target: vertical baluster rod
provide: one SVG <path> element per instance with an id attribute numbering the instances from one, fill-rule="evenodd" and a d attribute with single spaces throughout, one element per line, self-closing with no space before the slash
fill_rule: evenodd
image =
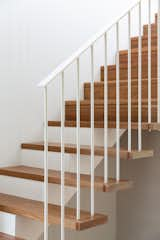
<path id="1" fill-rule="evenodd" d="M 128 150 L 130 153 L 131 149 L 131 13 L 129 10 L 128 15 Z"/>
<path id="2" fill-rule="evenodd" d="M 64 201 L 64 113 L 65 109 L 64 102 L 64 72 L 62 72 L 61 81 L 61 240 L 64 240 L 65 238 L 64 221 L 65 216 Z"/>
<path id="3" fill-rule="evenodd" d="M 104 38 L 104 49 L 105 47 L 104 56 L 104 182 L 107 183 L 108 183 L 108 76 L 107 59 L 107 33 L 105 33 Z"/>
<path id="4" fill-rule="evenodd" d="M 138 48 L 138 150 L 141 151 L 142 149 L 142 123 L 141 125 L 142 117 L 142 85 L 142 32 L 141 27 L 142 29 L 141 12 L 141 0 L 139 3 L 139 31 Z"/>
<path id="5" fill-rule="evenodd" d="M 119 22 L 117 22 L 116 25 L 116 49 L 117 52 L 116 57 L 116 179 L 118 183 L 120 179 L 120 85 L 119 66 Z"/>
<path id="6" fill-rule="evenodd" d="M 79 57 L 77 60 L 77 95 L 76 93 L 77 97 L 77 118 L 76 116 L 77 120 L 77 130 L 76 128 L 77 132 L 76 134 L 77 140 L 77 220 L 81 219 L 80 218 L 80 68 Z"/>
<path id="7" fill-rule="evenodd" d="M 91 49 L 91 216 L 94 216 L 94 47 L 92 44 Z"/>
<path id="8" fill-rule="evenodd" d="M 48 240 L 48 115 L 47 117 L 48 112 L 48 108 L 47 93 L 47 87 L 45 87 L 44 90 L 44 240 Z"/>

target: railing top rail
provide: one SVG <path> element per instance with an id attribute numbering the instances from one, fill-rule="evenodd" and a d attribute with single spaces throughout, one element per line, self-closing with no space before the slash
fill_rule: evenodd
<path id="1" fill-rule="evenodd" d="M 61 73 L 77 59 L 89 48 L 99 39 L 105 34 L 112 29 L 114 25 L 115 25 L 128 14 L 128 12 L 132 11 L 142 0 L 140 0 L 135 4 L 131 7 L 131 8 L 118 18 L 118 20 L 116 21 L 108 27 L 104 27 L 102 30 L 97 33 L 90 39 L 80 48 L 65 61 L 56 68 L 55 67 L 54 71 L 50 74 L 43 80 L 37 85 L 40 87 L 45 87 L 47 86 Z"/>

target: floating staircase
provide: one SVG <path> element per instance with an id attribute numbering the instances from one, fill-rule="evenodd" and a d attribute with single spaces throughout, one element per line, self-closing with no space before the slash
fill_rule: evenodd
<path id="1" fill-rule="evenodd" d="M 80 101 L 79 110 L 79 127 L 82 128 L 104 128 L 105 108 L 105 95 L 105 74 L 107 77 L 108 97 L 107 102 L 108 116 L 108 123 L 107 127 L 113 129 L 117 129 L 117 96 L 116 92 L 117 82 L 117 72 L 116 74 L 117 65 L 108 65 L 106 75 L 104 71 L 107 67 L 101 66 L 100 71 L 100 81 L 96 81 L 93 85 L 89 82 L 84 82 L 84 99 Z M 160 131 L 160 123 L 157 122 L 158 103 L 157 87 L 158 89 L 157 74 L 158 70 L 157 65 L 157 16 L 156 14 L 155 21 L 151 26 L 151 117 L 151 122 L 148 122 L 148 29 L 148 25 L 143 25 L 142 48 L 141 54 L 142 58 L 142 97 L 141 101 L 142 111 L 141 126 L 142 130 L 155 131 Z M 40 142 L 22 143 L 21 150 L 61 153 L 64 148 L 64 154 L 84 155 L 93 156 L 98 156 L 105 158 L 106 151 L 108 158 L 117 159 L 117 150 L 116 145 L 112 147 L 98 146 L 94 146 L 94 152 L 91 145 L 80 145 L 78 149 L 78 144 L 70 144 L 62 142 L 56 143 L 52 143 L 44 142 L 40 140 Z M 1 193 L 0 194 L 0 211 L 17 215 L 42 222 L 45 221 L 44 216 L 44 206 L 42 202 Z M 47 176 L 43 168 L 29 167 L 22 164 L 17 166 L 9 166 L 0 168 L 0 175 L 7 176 L 14 178 L 18 178 L 59 185 L 62 186 L 62 171 L 49 169 Z M 93 215 L 88 211 L 80 210 L 80 219 L 77 219 L 77 209 L 65 207 L 64 227 L 70 229 L 80 231 L 101 225 L 107 223 L 108 219 L 107 215 L 95 213 Z M 124 129 L 128 130 L 128 56 L 128 50 L 119 51 L 119 76 L 120 80 L 119 89 L 120 93 L 119 112 L 120 113 L 119 124 L 120 129 Z M 139 104 L 138 95 L 138 72 L 139 60 L 138 62 L 139 50 L 138 46 L 139 36 L 131 37 L 131 107 L 131 129 L 138 130 L 139 125 L 138 120 L 138 108 Z M 129 180 L 110 178 L 106 183 L 103 176 L 93 176 L 89 174 L 79 174 L 80 187 L 102 192 L 112 192 L 130 189 L 133 187 L 133 182 Z M 70 100 L 65 102 L 64 126 L 61 120 L 57 121 L 46 119 L 48 127 L 62 127 L 70 127 L 77 128 L 77 115 L 77 100 Z M 128 150 L 126 145 L 126 149 L 119 148 L 119 158 L 122 160 L 130 160 L 153 157 L 154 153 L 152 149 L 134 149 Z M 48 204 L 48 223 L 58 225 L 62 224 L 61 213 L 61 206 Z M 78 184 L 77 179 L 78 173 L 72 172 L 64 172 L 64 186 L 73 187 L 77 188 Z M 11 237 L 0 232 L 0 239 L 20 240 L 19 238 Z M 92 91 L 94 88 L 94 104 L 92 105 Z M 94 106 L 94 114 L 92 116 L 91 107 Z M 92 117 L 94 117 L 94 122 L 92 126 Z M 65 68 L 60 71 L 58 73 L 64 72 Z"/>

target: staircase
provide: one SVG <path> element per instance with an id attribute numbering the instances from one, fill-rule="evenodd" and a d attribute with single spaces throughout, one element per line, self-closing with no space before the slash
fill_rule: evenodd
<path id="1" fill-rule="evenodd" d="M 125 160 L 131 160 L 154 157 L 154 153 L 152 149 L 143 149 L 142 137 L 142 131 L 160 131 L 159 113 L 160 109 L 159 72 L 160 71 L 158 54 L 159 46 L 159 34 L 157 34 L 159 16 L 155 15 L 155 22 L 151 24 L 151 16 L 149 15 L 149 24 L 143 26 L 143 33 L 142 35 L 141 16 L 142 18 L 141 1 L 133 7 L 139 9 L 139 36 L 133 37 L 128 30 L 129 49 L 125 50 L 119 50 L 119 23 L 121 19 L 115 24 L 117 44 L 116 61 L 116 65 L 108 65 L 107 54 L 107 35 L 109 30 L 106 29 L 99 33 L 65 62 L 61 65 L 47 78 L 39 84 L 44 90 L 44 142 L 41 138 L 39 142 L 21 143 L 21 149 L 28 151 L 40 151 L 44 153 L 44 169 L 40 168 L 22 165 L 0 168 L 0 175 L 16 178 L 44 182 L 44 202 L 7 194 L 0 192 L 0 211 L 28 218 L 34 220 L 44 222 L 44 239 L 48 240 L 48 225 L 52 224 L 61 225 L 61 240 L 64 240 L 65 234 L 65 228 L 77 231 L 85 230 L 105 224 L 109 221 L 109 217 L 105 214 L 95 213 L 95 205 L 94 198 L 95 192 L 113 192 L 127 190 L 134 187 L 131 179 L 121 179 L 120 170 L 120 161 Z M 58 75 L 61 77 L 61 118 L 58 122 L 48 118 L 48 97 L 47 92 L 49 85 Z M 64 94 L 65 70 L 74 63 L 77 65 L 76 100 L 64 100 Z M 90 48 L 91 58 L 91 82 L 84 82 L 84 99 L 80 99 L 80 56 Z M 94 45 L 98 38 L 104 38 L 104 66 L 100 66 L 100 81 L 94 81 Z M 55 184 L 61 186 L 61 205 L 48 203 L 48 195 L 49 191 L 48 184 Z M 64 192 L 64 186 L 74 187 L 77 198 L 77 208 L 72 208 L 66 206 Z M 48 152 L 61 153 L 61 170 L 48 169 Z M 91 192 L 91 208 L 87 211 L 82 210 L 80 202 L 81 190 L 84 188 Z M 66 171 L 64 166 L 65 154 L 70 154 L 75 155 L 77 171 L 73 172 Z M 64 128 L 76 128 L 77 138 L 74 144 L 64 142 Z M 48 142 L 48 134 L 49 128 L 54 128 L 57 127 L 61 129 L 61 142 Z M 80 142 L 80 128 L 89 128 L 91 133 L 91 145 L 82 145 Z M 80 155 L 90 156 L 90 174 L 81 173 Z M 101 157 L 104 164 L 104 176 L 95 176 L 95 167 L 94 162 L 96 156 Z M 94 130 L 98 128 L 104 129 L 104 146 L 95 145 L 95 139 Z M 121 148 L 120 143 L 120 129 L 128 130 L 128 146 Z M 109 129 L 115 129 L 116 135 L 116 143 L 113 147 L 108 146 L 108 133 Z M 116 159 L 116 176 L 110 178 L 108 163 L 109 159 Z M 132 130 L 137 131 L 138 139 L 138 145 L 137 149 L 132 149 L 131 145 L 132 135 Z M 0 232 L 0 239 L 20 239 Z M 131 10 L 124 15 L 128 17 L 128 29 L 130 30 L 131 22 Z M 149 14 L 151 11 L 151 3 L 149 0 Z"/>

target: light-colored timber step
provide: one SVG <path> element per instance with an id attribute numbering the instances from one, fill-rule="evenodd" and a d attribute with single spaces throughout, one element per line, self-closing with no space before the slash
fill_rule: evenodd
<path id="1" fill-rule="evenodd" d="M 128 78 L 128 50 L 122 50 L 124 51 L 120 51 L 120 68 L 119 66 L 120 72 L 120 80 L 127 80 Z M 136 49 L 132 49 L 131 54 L 131 78 L 134 79 L 138 79 L 138 49 L 134 48 Z M 147 48 L 143 48 L 142 57 L 142 79 L 147 79 L 148 77 L 148 50 Z M 151 58 L 151 74 L 152 78 L 157 78 L 157 47 L 152 47 Z M 108 73 L 107 72 L 108 80 L 116 80 L 116 65 L 110 65 L 107 67 Z M 101 69 L 101 81 L 104 81 L 104 66 L 102 66 Z"/>
<path id="2" fill-rule="evenodd" d="M 68 121 L 76 121 L 76 101 L 66 101 L 65 106 L 65 120 Z M 82 100 L 80 104 L 80 120 L 83 121 L 90 121 L 91 111 L 91 105 L 89 100 Z M 96 122 L 103 121 L 104 119 L 104 101 L 102 100 L 95 100 L 94 103 L 94 121 Z M 120 121 L 123 122 L 127 122 L 128 120 L 128 100 L 126 99 L 121 99 L 120 102 Z M 108 121 L 116 121 L 116 100 L 108 100 Z M 131 112 L 131 121 L 134 122 L 138 122 L 138 100 L 136 99 L 132 99 Z M 142 99 L 142 122 L 148 122 L 148 99 Z M 152 99 L 151 103 L 152 109 L 151 107 L 152 118 L 152 122 L 157 122 L 157 99 Z"/>
<path id="3" fill-rule="evenodd" d="M 125 63 L 120 65 L 120 80 L 127 80 L 128 78 L 128 63 Z M 108 68 L 108 81 L 116 80 L 116 65 L 109 65 Z M 131 68 L 131 79 L 133 80 L 138 78 L 138 66 L 136 61 L 137 60 L 133 61 Z M 156 55 L 152 62 L 151 65 L 151 77 L 153 78 L 157 78 L 157 61 L 155 60 L 154 59 L 156 59 Z M 147 79 L 148 75 L 148 68 L 147 59 L 143 59 L 145 60 L 142 63 L 142 79 Z M 104 81 L 104 67 L 102 66 L 100 70 L 100 77 L 101 81 Z"/>
<path id="4" fill-rule="evenodd" d="M 155 22 L 151 24 L 151 35 L 157 35 L 157 14 L 155 14 Z M 148 36 L 148 24 L 144 24 L 146 25 L 143 25 L 143 36 Z"/>
<path id="5" fill-rule="evenodd" d="M 155 131 L 160 131 L 160 123 L 148 123 L 142 122 L 141 124 L 142 130 Z M 61 121 L 49 121 L 48 124 L 49 127 L 60 127 L 61 125 Z M 77 126 L 77 122 L 75 121 L 65 121 L 65 127 L 73 127 L 73 128 Z M 88 121 L 81 121 L 80 123 L 80 127 L 83 128 L 90 128 L 91 126 L 90 122 Z M 94 127 L 97 128 L 104 128 L 104 122 L 102 121 L 100 122 L 94 122 Z M 128 129 L 128 122 L 120 122 L 120 128 L 123 129 Z M 116 122 L 110 121 L 108 123 L 108 128 L 116 128 Z M 137 122 L 133 122 L 131 123 L 131 127 L 133 130 L 137 130 L 138 128 L 138 124 Z"/>
<path id="6" fill-rule="evenodd" d="M 157 24 L 156 23 L 152 23 L 151 26 L 151 34 L 153 35 L 157 35 Z M 148 35 L 148 24 L 147 24 L 143 26 L 143 33 L 144 37 L 146 35 Z"/>
<path id="7" fill-rule="evenodd" d="M 128 150 L 122 149 L 120 149 L 120 158 L 126 160 L 138 159 L 142 158 L 153 157 L 153 151 L 151 150 L 143 150 L 142 151 L 134 150 L 130 151 L 132 152 L 128 152 Z M 45 150 L 44 149 L 44 144 L 42 143 L 24 143 L 21 145 L 22 149 L 34 150 L 41 151 Z M 65 153 L 72 154 L 76 154 L 77 152 L 77 145 L 75 144 L 65 144 Z M 49 143 L 48 147 L 48 151 L 53 152 L 61 152 L 61 144 L 59 143 Z M 80 148 L 80 154 L 85 155 L 90 155 L 91 153 L 91 147 L 87 145 L 81 145 Z M 95 146 L 94 148 L 94 152 L 95 156 L 104 156 L 104 147 L 102 146 Z M 115 158 L 116 156 L 116 148 L 110 148 L 112 147 L 108 148 L 108 156 L 111 157 Z"/>
<path id="8" fill-rule="evenodd" d="M 132 37 L 131 40 L 131 49 L 138 48 L 139 37 L 138 36 L 136 37 Z M 148 35 L 144 35 L 146 36 L 142 36 L 142 48 L 147 47 L 148 47 Z M 152 35 L 151 40 L 151 45 L 153 46 L 157 46 L 157 35 Z"/>
<path id="9" fill-rule="evenodd" d="M 98 100 L 99 99 L 104 99 L 104 82 L 100 82 L 100 81 L 94 83 L 94 99 Z M 128 80 L 121 80 L 120 83 L 120 99 L 128 99 Z M 108 81 L 108 98 L 109 100 L 114 99 L 116 99 L 116 81 L 114 80 L 110 81 Z M 136 79 L 132 79 L 131 82 L 131 89 L 132 99 L 137 99 L 138 97 L 138 80 Z M 143 79 L 141 80 L 142 88 L 142 99 L 144 98 L 145 100 L 148 96 L 148 79 Z M 90 100 L 91 93 L 90 91 L 91 87 L 91 83 L 85 83 L 84 86 L 84 99 L 86 100 Z M 152 77 L 151 84 L 152 98 L 157 98 L 157 79 L 153 78 Z"/>
<path id="10" fill-rule="evenodd" d="M 44 181 L 44 169 L 25 166 L 12 166 L 14 167 L 10 167 L 0 168 L 0 175 L 8 176 L 13 177 L 27 179 L 38 181 Z M 131 181 L 125 180 L 120 180 L 120 182 L 117 182 L 116 179 L 109 179 L 109 183 L 104 183 L 104 177 L 99 176 L 95 176 L 94 182 L 94 186 L 96 191 L 107 192 L 123 190 L 131 188 L 133 184 Z M 48 174 L 49 175 L 48 180 L 49 183 L 57 184 L 61 184 L 61 172 L 59 171 L 49 169 Z M 65 184 L 66 186 L 75 187 L 77 186 L 77 176 L 75 173 L 65 172 Z M 80 184 L 82 188 L 90 188 L 91 186 L 91 179 L 90 175 L 85 174 L 81 174 L 80 177 Z"/>
<path id="11" fill-rule="evenodd" d="M 24 240 L 24 239 L 13 236 L 0 232 L 0 240 Z"/>
<path id="12" fill-rule="evenodd" d="M 44 203 L 39 201 L 32 200 L 14 196 L 0 193 L 0 211 L 25 217 L 32 219 L 32 220 L 43 221 L 44 217 L 43 218 L 44 208 Z M 88 229 L 99 225 L 105 224 L 107 221 L 107 216 L 100 214 L 95 214 L 94 217 L 91 217 L 89 212 L 83 211 L 81 211 L 81 218 L 80 220 L 76 220 L 76 209 L 66 207 L 65 210 L 65 219 L 64 223 L 66 228 L 79 231 L 82 230 Z M 48 206 L 48 220 L 49 224 L 54 224 L 59 225 L 61 222 L 61 207 L 56 205 L 50 204 Z"/>
<path id="13" fill-rule="evenodd" d="M 128 50 L 120 50 L 119 53 L 120 56 L 127 55 L 128 57 Z M 143 47 L 141 52 L 143 53 L 141 54 L 146 53 L 148 54 L 148 45 L 147 47 Z M 133 48 L 135 49 L 131 49 L 131 54 L 137 53 L 136 54 L 140 51 L 139 50 L 138 48 Z M 151 51 L 152 52 L 157 52 L 157 46 L 152 46 Z"/>

